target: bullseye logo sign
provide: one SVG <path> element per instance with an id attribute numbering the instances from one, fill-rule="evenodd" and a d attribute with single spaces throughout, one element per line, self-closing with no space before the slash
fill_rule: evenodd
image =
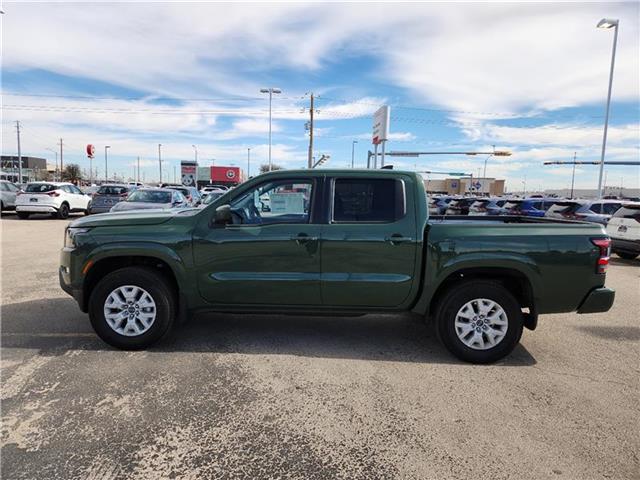
<path id="1" fill-rule="evenodd" d="M 230 180 L 231 180 L 235 179 L 236 175 L 236 172 L 233 170 L 230 169 L 226 171 L 226 177 Z"/>

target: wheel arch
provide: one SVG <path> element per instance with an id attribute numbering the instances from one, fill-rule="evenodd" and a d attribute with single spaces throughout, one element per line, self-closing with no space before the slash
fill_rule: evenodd
<path id="1" fill-rule="evenodd" d="M 82 286 L 83 300 L 82 310 L 86 312 L 91 293 L 97 284 L 105 275 L 122 268 L 132 266 L 142 266 L 152 269 L 165 278 L 175 292 L 177 305 L 177 312 L 181 318 L 186 313 L 187 301 L 180 285 L 184 285 L 185 276 L 184 267 L 180 258 L 174 251 L 164 252 L 156 248 L 152 249 L 138 246 L 134 249 L 130 248 L 126 251 L 102 251 L 94 252 L 87 260 L 84 265 L 85 273 Z"/>

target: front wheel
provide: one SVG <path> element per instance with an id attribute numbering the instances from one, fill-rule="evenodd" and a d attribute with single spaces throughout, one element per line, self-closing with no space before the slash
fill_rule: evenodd
<path id="1" fill-rule="evenodd" d="M 472 280 L 454 286 L 445 293 L 436 310 L 435 317 L 435 325 L 438 336 L 446 348 L 458 358 L 471 363 L 489 363 L 494 362 L 506 356 L 515 348 L 521 337 L 523 329 L 523 317 L 519 303 L 508 290 L 499 284 L 483 280 Z"/>
<path id="2" fill-rule="evenodd" d="M 143 349 L 157 342 L 169 331 L 174 320 L 176 307 L 174 293 L 164 277 L 152 269 L 141 267 L 127 267 L 115 271 L 104 277 L 95 288 L 90 296 L 89 313 L 92 325 L 99 337 L 107 343 L 117 348 L 129 350 Z"/>

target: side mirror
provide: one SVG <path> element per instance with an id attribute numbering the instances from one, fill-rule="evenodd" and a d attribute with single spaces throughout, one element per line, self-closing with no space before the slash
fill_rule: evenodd
<path id="1" fill-rule="evenodd" d="M 215 225 L 225 225 L 233 223 L 232 213 L 230 205 L 226 204 L 220 206 L 216 208 L 212 223 Z"/>

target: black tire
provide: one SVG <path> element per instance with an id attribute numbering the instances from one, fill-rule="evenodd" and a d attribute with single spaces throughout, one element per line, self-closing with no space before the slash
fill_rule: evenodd
<path id="1" fill-rule="evenodd" d="M 3 211 L 4 211 L 5 207 L 4 208 L 4 204 L 1 200 L 0 202 L 0 212 Z"/>
<path id="2" fill-rule="evenodd" d="M 96 286 L 90 295 L 89 306 L 89 314 L 91 323 L 98 336 L 107 343 L 117 348 L 125 350 L 137 350 L 147 348 L 161 339 L 171 328 L 174 322 L 176 314 L 176 308 L 175 293 L 164 277 L 152 269 L 144 267 L 127 267 L 115 271 L 105 276 Z M 127 336 L 112 329 L 105 318 L 104 309 L 105 302 L 110 294 L 117 288 L 126 285 L 132 285 L 144 289 L 152 298 L 156 306 L 156 317 L 148 330 L 138 336 Z"/>
<path id="3" fill-rule="evenodd" d="M 30 213 L 28 212 L 19 212 L 21 211 L 17 212 L 17 215 L 19 219 L 28 219 L 30 215 Z"/>
<path id="4" fill-rule="evenodd" d="M 523 317 L 519 303 L 510 292 L 498 283 L 484 280 L 471 280 L 452 286 L 445 294 L 435 310 L 435 328 L 438 337 L 447 349 L 458 358 L 464 361 L 481 364 L 494 362 L 503 358 L 513 350 L 520 340 L 523 330 Z M 457 335 L 455 323 L 457 314 L 463 306 L 474 299 L 487 299 L 497 303 L 504 310 L 507 320 L 507 326 L 505 336 L 495 346 L 484 350 L 476 349 L 466 345 Z M 479 331 L 483 340 L 487 338 L 485 333 Z M 474 334 L 473 329 L 469 333 Z"/>
<path id="5" fill-rule="evenodd" d="M 70 208 L 69 210 L 69 205 L 66 203 L 62 203 L 57 213 L 57 217 L 60 219 L 67 219 L 69 216 Z"/>
<path id="6" fill-rule="evenodd" d="M 617 255 L 623 259 L 632 260 L 638 257 L 639 254 L 630 253 L 628 252 L 624 252 L 614 251 Z"/>

